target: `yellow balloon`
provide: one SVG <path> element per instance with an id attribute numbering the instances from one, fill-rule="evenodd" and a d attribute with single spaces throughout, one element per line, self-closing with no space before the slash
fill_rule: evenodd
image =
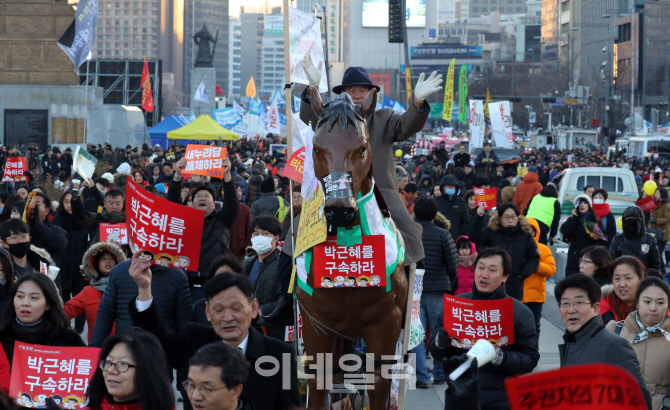
<path id="1" fill-rule="evenodd" d="M 397 151 L 396 149 L 395 156 L 397 157 L 401 157 L 403 153 L 402 150 L 398 149 Z"/>
<path id="2" fill-rule="evenodd" d="M 617 220 L 617 224 L 620 229 L 623 229 L 622 225 L 622 221 L 623 217 L 621 217 Z"/>
<path id="3" fill-rule="evenodd" d="M 656 182 L 650 180 L 645 182 L 643 188 L 645 193 L 650 196 L 654 194 L 657 190 L 657 186 Z"/>

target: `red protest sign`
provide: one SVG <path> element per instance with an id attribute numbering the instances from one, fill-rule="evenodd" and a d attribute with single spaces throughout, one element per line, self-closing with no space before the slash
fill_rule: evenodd
<path id="1" fill-rule="evenodd" d="M 303 177 L 303 172 L 305 152 L 305 148 L 302 147 L 293 153 L 287 162 L 283 171 L 282 176 L 286 177 L 298 183 L 302 183 Z"/>
<path id="2" fill-rule="evenodd" d="M 485 339 L 498 346 L 514 344 L 514 323 L 512 298 L 508 298 L 493 300 L 474 300 L 461 298 L 444 294 L 444 327 L 453 341 L 451 345 L 459 348 L 470 349 L 478 339 Z"/>
<path id="3" fill-rule="evenodd" d="M 648 212 L 657 208 L 657 204 L 654 200 L 653 196 L 648 196 L 634 203 L 641 208 L 644 212 Z"/>
<path id="4" fill-rule="evenodd" d="M 100 233 L 100 241 L 110 241 L 115 242 L 121 244 L 128 244 L 127 223 L 111 224 L 104 223 L 100 223 L 99 229 Z"/>
<path id="5" fill-rule="evenodd" d="M 15 341 L 9 396 L 22 407 L 45 408 L 45 402 L 48 397 L 60 398 L 60 407 L 73 409 L 81 407 L 85 400 L 85 394 L 90 380 L 98 364 L 100 349 L 89 347 L 60 347 L 29 344 Z"/>
<path id="6" fill-rule="evenodd" d="M 314 288 L 323 288 L 364 287 L 385 287 L 387 283 L 386 279 L 385 244 L 384 235 L 362 235 L 362 244 L 350 246 L 343 246 L 337 245 L 337 237 L 328 237 L 325 242 L 314 246 Z"/>
<path id="7" fill-rule="evenodd" d="M 227 148 L 213 146 L 192 144 L 188 144 L 185 156 L 187 160 L 187 165 L 184 171 L 185 173 L 214 177 L 219 178 L 223 178 L 224 174 L 223 160 L 227 157 Z"/>
<path id="8" fill-rule="evenodd" d="M 27 169 L 26 157 L 8 157 L 6 161 L 3 177 L 2 181 L 27 181 L 27 177 L 24 174 Z"/>
<path id="9" fill-rule="evenodd" d="M 505 379 L 505 385 L 510 405 L 512 410 L 543 410 L 547 409 L 594 410 L 643 410 L 647 407 L 638 382 L 627 371 L 622 368 L 607 364 L 593 364 L 568 367 L 549 371 L 537 372 L 527 375 Z"/>
<path id="10" fill-rule="evenodd" d="M 156 265 L 167 266 L 171 265 L 184 269 L 197 270 L 199 261 L 201 241 L 204 221 L 204 212 L 174 203 L 151 194 L 128 178 L 126 192 L 126 218 L 130 228 L 130 241 L 131 249 L 136 250 L 140 249 L 144 251 L 142 257 L 149 259 Z"/>
<path id="11" fill-rule="evenodd" d="M 484 189 L 484 188 L 473 187 L 475 196 L 476 204 L 477 207 L 482 206 L 487 210 L 491 209 L 497 206 L 497 196 L 498 192 L 497 188 Z"/>

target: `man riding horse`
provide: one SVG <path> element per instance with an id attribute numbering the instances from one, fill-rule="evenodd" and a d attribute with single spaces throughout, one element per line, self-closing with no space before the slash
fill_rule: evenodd
<path id="1" fill-rule="evenodd" d="M 405 241 L 405 268 L 425 258 L 421 239 L 422 227 L 414 222 L 400 198 L 393 158 L 393 143 L 404 141 L 423 129 L 430 112 L 426 98 L 432 94 L 441 90 L 442 76 L 434 72 L 424 81 L 425 74 L 421 73 L 414 90 L 413 103 L 404 114 L 400 115 L 387 108 L 376 111 L 367 121 L 372 146 L 372 150 L 375 154 L 372 159 L 373 173 L 376 185 L 380 190 L 393 220 Z M 279 304 L 271 315 L 263 317 L 263 324 L 292 324 L 293 305 L 288 290 L 292 266 L 292 238 L 287 236 L 278 265 L 278 278 L 281 284 Z M 349 67 L 343 77 L 342 85 L 335 86 L 332 91 L 336 94 L 347 93 L 357 106 L 361 106 L 371 89 L 381 90 L 378 86 L 372 83 L 366 70 L 361 67 Z M 303 90 L 300 117 L 303 122 L 312 124 L 314 130 L 318 120 L 311 106 L 310 92 L 312 88 L 317 88 L 321 80 L 323 62 L 319 62 L 318 66 L 314 64 L 310 56 L 306 56 L 304 64 L 305 71 L 310 85 Z M 294 236 L 297 231 L 297 224 L 294 228 Z"/>

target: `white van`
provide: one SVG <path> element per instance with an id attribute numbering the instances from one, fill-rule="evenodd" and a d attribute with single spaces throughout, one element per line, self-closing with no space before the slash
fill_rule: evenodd
<path id="1" fill-rule="evenodd" d="M 584 186 L 591 185 L 597 189 L 602 188 L 606 189 L 608 193 L 608 203 L 613 214 L 620 215 L 628 207 L 633 205 L 638 198 L 638 190 L 633 172 L 628 169 L 620 168 L 590 167 L 581 167 L 577 168 L 571 168 L 566 171 L 562 180 L 558 196 L 558 200 L 562 205 L 569 201 L 573 202 L 576 196 L 583 194 Z M 571 213 L 566 208 L 563 213 Z"/>

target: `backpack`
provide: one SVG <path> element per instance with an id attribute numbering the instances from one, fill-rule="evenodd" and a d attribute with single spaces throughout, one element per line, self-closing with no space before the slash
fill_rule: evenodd
<path id="1" fill-rule="evenodd" d="M 431 183 L 430 182 L 431 187 L 436 183 L 433 179 L 433 174 L 432 169 L 434 169 L 435 168 L 430 168 L 426 166 L 422 164 L 423 170 L 423 171 L 421 175 L 420 174 L 417 180 L 417 184 L 420 181 L 423 176 L 427 176 Z"/>
<path id="2" fill-rule="evenodd" d="M 284 220 L 290 209 L 286 206 L 282 197 L 276 196 L 279 202 L 279 207 L 275 215 L 281 224 Z"/>

